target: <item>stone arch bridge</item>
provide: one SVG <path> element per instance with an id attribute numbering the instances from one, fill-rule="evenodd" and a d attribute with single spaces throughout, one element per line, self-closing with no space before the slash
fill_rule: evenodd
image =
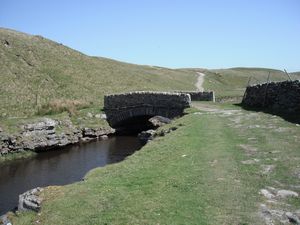
<path id="1" fill-rule="evenodd" d="M 122 94 L 118 94 L 108 95 L 104 97 L 104 110 L 107 116 L 107 120 L 111 127 L 116 128 L 138 128 L 145 127 L 149 124 L 148 119 L 152 117 L 157 115 L 169 118 L 173 118 L 182 115 L 185 108 L 190 107 L 191 99 L 189 94 L 181 93 L 157 92 L 146 92 L 131 92 Z"/>

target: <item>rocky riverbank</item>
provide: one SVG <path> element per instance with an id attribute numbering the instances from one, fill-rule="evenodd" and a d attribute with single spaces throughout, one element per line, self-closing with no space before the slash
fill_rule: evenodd
<path id="1" fill-rule="evenodd" d="M 107 127 L 92 128 L 88 127 L 79 127 L 74 125 L 70 119 L 59 120 L 47 118 L 43 118 L 36 122 L 20 126 L 20 131 L 15 134 L 11 135 L 0 129 L 0 157 L 7 154 L 12 153 L 27 151 L 32 151 L 37 152 L 44 151 L 56 148 L 60 148 L 71 144 L 75 144 L 81 142 L 86 142 L 92 140 L 98 139 L 105 138 L 109 135 L 114 133 L 114 129 Z"/>

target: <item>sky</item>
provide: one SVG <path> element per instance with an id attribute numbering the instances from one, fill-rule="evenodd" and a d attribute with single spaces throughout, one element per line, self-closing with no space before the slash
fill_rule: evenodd
<path id="1" fill-rule="evenodd" d="M 300 71 L 300 0 L 168 0 L 61 0 L 18 0 L 1 0 L 0 9 L 0 27 L 9 28 L 31 34 L 40 35 L 92 56 L 100 56 L 137 64 L 153 65 L 174 68 L 185 68 L 189 67 L 202 68 L 261 67 L 280 69 L 286 69 L 290 72 L 295 71 Z"/>

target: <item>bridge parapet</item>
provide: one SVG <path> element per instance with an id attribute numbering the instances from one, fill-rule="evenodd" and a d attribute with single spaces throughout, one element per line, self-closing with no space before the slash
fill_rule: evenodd
<path id="1" fill-rule="evenodd" d="M 149 118 L 158 115 L 166 117 L 171 118 L 182 115 L 185 108 L 190 107 L 191 99 L 189 94 L 180 93 L 162 92 L 154 92 L 141 91 L 137 92 L 132 92 L 120 94 L 106 95 L 104 98 L 104 109 L 106 113 L 108 122 L 112 127 L 116 127 L 121 126 L 125 124 L 130 120 L 130 123 L 134 122 L 134 118 Z"/>
<path id="2" fill-rule="evenodd" d="M 173 92 L 179 93 L 190 94 L 191 97 L 191 101 L 211 101 L 215 102 L 215 96 L 214 91 L 175 91 Z"/>

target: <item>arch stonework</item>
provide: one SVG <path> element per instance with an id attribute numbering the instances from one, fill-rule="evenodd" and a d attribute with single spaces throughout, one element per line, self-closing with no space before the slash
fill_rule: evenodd
<path id="1" fill-rule="evenodd" d="M 116 128 L 124 126 L 129 121 L 135 118 L 148 117 L 156 116 L 157 115 L 172 118 L 179 116 L 183 114 L 184 109 L 190 107 L 191 99 L 189 94 L 180 93 L 158 92 L 128 92 L 130 93 L 108 95 L 104 97 L 104 110 L 107 116 L 107 120 L 111 127 Z"/>

